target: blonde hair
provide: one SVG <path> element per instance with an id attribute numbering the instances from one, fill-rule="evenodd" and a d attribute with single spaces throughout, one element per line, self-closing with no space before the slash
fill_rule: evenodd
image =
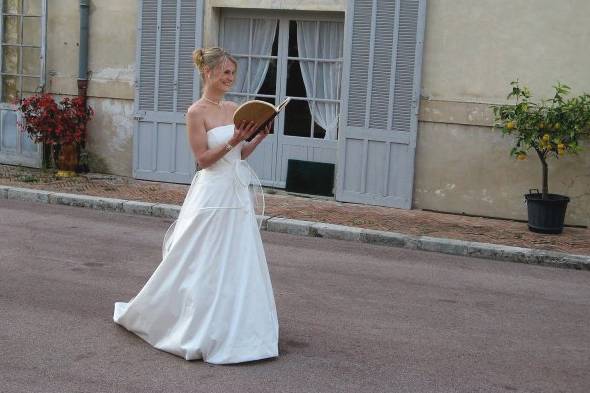
<path id="1" fill-rule="evenodd" d="M 196 66 L 199 70 L 202 77 L 204 77 L 204 68 L 206 67 L 210 70 L 212 70 L 224 61 L 229 59 L 234 64 L 237 70 L 238 63 L 235 58 L 228 52 L 222 48 L 218 47 L 211 47 L 209 48 L 199 48 L 193 51 L 193 61 Z"/>

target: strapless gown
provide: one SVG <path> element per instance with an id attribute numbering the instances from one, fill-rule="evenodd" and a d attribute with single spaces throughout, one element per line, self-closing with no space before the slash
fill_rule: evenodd
<path id="1" fill-rule="evenodd" d="M 139 293 L 127 303 L 115 302 L 114 321 L 140 337 L 156 348 L 182 357 L 187 360 L 202 359 L 208 363 L 223 364 L 251 361 L 278 356 L 278 323 L 272 286 L 253 204 L 253 195 L 250 188 L 254 176 L 248 165 L 241 158 L 241 143 L 213 165 L 198 172 L 192 182 L 178 217 L 165 236 L 162 261 Z M 233 124 L 214 128 L 207 133 L 209 148 L 224 145 L 233 134 Z"/>

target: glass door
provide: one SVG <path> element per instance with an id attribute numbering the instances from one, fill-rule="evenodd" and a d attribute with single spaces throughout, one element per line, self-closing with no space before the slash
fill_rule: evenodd
<path id="1" fill-rule="evenodd" d="M 233 101 L 239 104 L 249 100 L 259 100 L 266 101 L 274 105 L 278 104 L 279 93 L 277 89 L 278 74 L 279 38 L 279 19 L 273 15 L 254 15 L 249 13 L 235 12 L 225 12 L 222 18 L 220 37 L 220 45 L 230 52 L 238 62 L 238 68 L 232 92 L 226 95 L 226 99 Z M 249 157 L 248 161 L 259 177 L 264 186 L 276 186 L 275 179 L 277 140 L 277 134 L 274 126 L 272 132 L 257 148 L 254 154 Z"/>
<path id="2" fill-rule="evenodd" d="M 41 145 L 35 143 L 25 134 L 19 131 L 17 124 L 17 115 L 13 106 L 16 101 L 29 95 L 42 91 L 45 81 L 45 48 L 46 0 L 0 0 L 1 17 L 0 22 L 1 43 L 0 58 L 1 67 L 0 74 L 0 163 L 37 167 L 41 167 L 42 152 Z"/>
<path id="3" fill-rule="evenodd" d="M 340 108 L 340 95 L 343 37 L 343 14 L 329 13 L 256 12 L 237 10 L 223 10 L 219 45 L 228 50 L 238 61 L 238 75 L 232 92 L 226 97 L 239 103 L 253 99 L 265 100 L 276 105 L 290 96 L 291 102 L 275 121 L 273 131 L 248 160 L 266 186 L 285 187 L 289 159 L 335 163 L 338 120 Z"/>

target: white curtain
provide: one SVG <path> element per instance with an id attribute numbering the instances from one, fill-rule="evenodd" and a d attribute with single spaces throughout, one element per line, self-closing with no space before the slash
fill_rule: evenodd
<path id="1" fill-rule="evenodd" d="M 343 22 L 319 22 L 297 21 L 297 43 L 300 57 L 326 59 L 343 59 Z M 342 67 L 342 62 L 318 62 L 315 80 L 315 98 L 335 100 L 339 98 Z M 310 103 L 310 110 L 313 114 L 315 120 L 326 132 L 324 139 L 337 140 L 338 112 L 338 107 L 337 103 L 319 102 Z M 313 96 L 314 61 L 300 61 L 300 67 L 308 98 Z M 316 51 L 316 34 L 319 34 L 318 38 Z"/>
<path id="2" fill-rule="evenodd" d="M 238 57 L 238 69 L 234 85 L 232 89 L 233 92 L 248 93 L 252 95 L 257 93 L 261 87 L 264 80 L 270 63 L 270 59 L 264 59 L 252 58 L 250 68 L 250 84 L 248 85 L 248 58 Z M 250 37 L 250 19 L 226 18 L 224 27 L 223 47 L 231 53 L 236 55 L 249 53 Z M 254 19 L 252 22 L 252 42 L 251 55 L 261 55 L 270 56 L 276 32 L 277 20 L 263 19 Z M 246 96 L 234 96 L 239 103 L 246 101 Z"/>

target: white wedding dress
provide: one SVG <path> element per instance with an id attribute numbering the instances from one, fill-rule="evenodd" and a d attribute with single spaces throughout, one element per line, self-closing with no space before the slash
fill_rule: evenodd
<path id="1" fill-rule="evenodd" d="M 187 360 L 200 359 L 210 363 L 221 364 L 244 362 L 278 356 L 278 323 L 273 292 L 264 251 L 253 206 L 253 196 L 249 188 L 251 181 L 259 182 L 245 161 L 241 160 L 241 143 L 211 166 L 198 172 L 190 187 L 177 220 L 170 228 L 165 236 L 162 261 L 140 292 L 127 303 L 115 303 L 114 321 L 140 337 L 155 347 L 182 357 Z M 227 144 L 234 131 L 233 124 L 210 129 L 207 134 L 209 148 Z"/>

